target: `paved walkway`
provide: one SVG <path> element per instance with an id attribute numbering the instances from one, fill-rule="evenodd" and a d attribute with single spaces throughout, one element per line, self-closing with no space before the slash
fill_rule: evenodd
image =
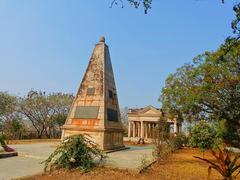
<path id="1" fill-rule="evenodd" d="M 44 164 L 41 163 L 53 152 L 56 147 L 57 143 L 33 143 L 35 144 L 30 144 L 12 145 L 11 147 L 15 148 L 19 152 L 19 156 L 10 158 L 0 159 L 0 180 L 8 180 L 14 178 L 31 175 L 43 172 Z M 138 147 L 134 146 L 130 146 L 129 145 L 130 149 L 115 152 L 107 154 L 108 157 L 106 161 L 106 166 L 115 167 L 125 169 L 130 169 L 137 170 L 141 165 L 141 161 L 144 156 L 148 161 L 152 160 L 152 146 Z"/>
<path id="2" fill-rule="evenodd" d="M 116 167 L 122 169 L 127 169 L 138 170 L 141 165 L 141 162 L 143 158 L 150 163 L 151 162 L 153 161 L 152 154 L 152 146 L 146 146 L 142 147 L 136 146 L 127 146 L 131 148 L 121 151 L 119 151 L 112 153 L 107 154 L 108 158 L 107 159 L 106 166 Z"/>

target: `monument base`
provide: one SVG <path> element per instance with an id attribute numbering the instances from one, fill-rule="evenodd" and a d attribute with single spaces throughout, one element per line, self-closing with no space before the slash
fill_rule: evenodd
<path id="1" fill-rule="evenodd" d="M 104 151 L 108 151 L 113 150 L 122 149 L 125 147 L 123 143 L 123 130 L 121 129 L 117 129 L 113 128 L 109 129 L 99 129 L 93 128 L 95 129 L 85 128 L 73 125 L 64 125 L 62 128 L 62 139 L 64 138 L 72 135 L 85 134 L 89 135 L 93 142 L 94 142 L 99 145 L 99 148 Z"/>

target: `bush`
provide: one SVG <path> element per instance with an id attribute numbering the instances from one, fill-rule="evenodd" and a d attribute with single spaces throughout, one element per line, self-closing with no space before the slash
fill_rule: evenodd
<path id="1" fill-rule="evenodd" d="M 63 141 L 49 157 L 45 162 L 45 166 L 44 170 L 46 171 L 47 169 L 64 168 L 70 169 L 73 168 L 78 168 L 85 171 L 93 167 L 98 163 L 104 159 L 105 157 L 102 152 L 92 140 L 90 140 L 90 137 L 86 135 L 73 135 L 75 136 L 70 136 L 64 139 Z"/>
<path id="2" fill-rule="evenodd" d="M 216 130 L 215 128 L 205 121 L 201 121 L 193 127 L 191 131 L 190 140 L 189 144 L 193 147 L 197 147 L 201 150 L 204 151 L 210 149 L 211 149 L 217 146 L 216 142 L 219 142 Z"/>
<path id="3" fill-rule="evenodd" d="M 154 158 L 158 161 L 166 159 L 167 156 L 171 154 L 174 150 L 173 146 L 171 145 L 173 144 L 167 143 L 162 143 L 162 144 L 158 146 L 154 146 L 153 149 L 153 150 L 152 154 Z"/>
<path id="4" fill-rule="evenodd" d="M 177 133 L 179 134 L 173 135 L 171 136 L 169 140 L 170 141 L 168 142 L 172 144 L 172 148 L 175 150 L 179 149 L 186 145 L 187 143 L 188 145 L 188 140 L 187 136 L 182 133 Z"/>
<path id="5" fill-rule="evenodd" d="M 172 135 L 168 134 L 169 135 L 158 143 L 158 144 L 154 146 L 153 151 L 153 157 L 158 160 L 162 160 L 164 159 L 170 154 L 176 150 L 179 149 L 185 145 L 188 144 L 188 139 L 184 134 L 180 133 L 176 135 Z"/>
<path id="6" fill-rule="evenodd" d="M 169 125 L 166 120 L 165 117 L 161 117 L 158 121 L 157 125 L 154 130 L 153 134 L 154 134 L 154 141 L 153 157 L 155 157 L 157 161 L 159 161 L 165 158 L 168 154 L 172 152 L 172 149 L 170 144 L 168 143 L 170 134 L 169 131 Z"/>
<path id="7" fill-rule="evenodd" d="M 157 160 L 161 160 L 164 159 L 170 154 L 174 151 L 181 148 L 182 146 L 187 144 L 188 143 L 188 139 L 184 134 L 180 133 L 176 134 L 177 135 L 171 134 L 170 135 L 169 129 L 169 125 L 164 117 L 161 117 L 159 120 L 157 125 L 155 129 L 154 130 L 155 137 L 153 142 L 154 142 L 155 145 L 153 151 L 153 158 L 154 156 Z"/>
<path id="8" fill-rule="evenodd" d="M 141 163 L 139 167 L 138 168 L 139 172 L 141 173 L 146 171 L 150 163 L 150 161 L 148 160 L 146 155 L 143 155 L 141 158 Z"/>
<path id="9" fill-rule="evenodd" d="M 6 138 L 4 134 L 0 134 L 0 146 L 4 147 L 3 148 L 7 147 L 6 143 L 5 142 Z"/>

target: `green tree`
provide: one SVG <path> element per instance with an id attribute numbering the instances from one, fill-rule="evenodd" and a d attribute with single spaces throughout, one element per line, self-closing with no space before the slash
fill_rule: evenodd
<path id="1" fill-rule="evenodd" d="M 16 116 L 14 117 L 13 118 L 13 119 L 5 121 L 3 124 L 4 129 L 3 130 L 3 131 L 6 136 L 8 140 L 11 139 L 20 139 L 22 134 L 25 132 L 26 128 L 25 124 L 24 123 L 23 119 L 19 118 Z"/>
<path id="2" fill-rule="evenodd" d="M 56 93 L 52 94 L 51 93 L 50 99 L 51 103 L 52 101 L 54 105 L 53 109 L 54 113 L 50 120 L 49 127 L 48 135 L 46 136 L 51 136 L 52 133 L 53 135 L 55 131 L 60 132 L 60 129 L 61 127 L 65 122 L 73 100 L 74 96 L 70 94 Z"/>
<path id="3" fill-rule="evenodd" d="M 18 100 L 16 96 L 13 96 L 9 94 L 6 92 L 0 92 L 0 131 L 5 134 L 6 138 L 9 139 L 15 139 L 20 137 L 21 133 L 23 130 L 23 120 L 20 114 L 18 113 L 17 108 Z"/>
<path id="4" fill-rule="evenodd" d="M 176 73 L 169 75 L 166 81 L 165 86 L 162 90 L 162 94 L 160 98 L 163 105 L 163 109 L 171 114 L 177 115 L 181 119 L 189 121 L 209 120 L 214 121 L 221 121 L 225 120 L 225 127 L 229 135 L 224 137 L 225 143 L 240 147 L 240 136 L 239 132 L 240 126 L 240 41 L 237 39 L 227 39 L 225 43 L 215 52 L 207 52 L 194 58 L 193 62 L 189 63 L 178 69 Z"/>
<path id="5" fill-rule="evenodd" d="M 234 11 L 236 19 L 232 21 L 232 28 L 234 33 L 238 35 L 237 36 L 238 40 L 240 37 L 240 3 L 236 4 L 233 8 L 233 12 Z"/>
<path id="6" fill-rule="evenodd" d="M 70 108 L 73 98 L 73 96 L 68 94 L 58 93 L 46 94 L 45 92 L 37 91 L 30 91 L 27 96 L 28 97 L 20 98 L 19 111 L 23 114 L 26 119 L 30 121 L 37 132 L 38 136 L 38 138 L 42 138 L 43 134 L 49 138 L 51 137 L 51 135 L 55 129 L 62 125 L 67 116 L 67 114 Z"/>
<path id="7" fill-rule="evenodd" d="M 17 98 L 14 96 L 13 96 L 6 92 L 0 92 L 0 121 L 3 120 L 1 121 L 8 119 L 15 110 L 16 108 Z"/>
<path id="8" fill-rule="evenodd" d="M 204 122 L 203 120 L 199 122 L 192 128 L 190 136 L 190 145 L 194 147 L 198 147 L 203 152 L 209 149 L 211 149 L 218 144 L 215 143 L 218 142 L 217 139 L 217 133 L 215 129 L 215 128 L 205 121 Z"/>

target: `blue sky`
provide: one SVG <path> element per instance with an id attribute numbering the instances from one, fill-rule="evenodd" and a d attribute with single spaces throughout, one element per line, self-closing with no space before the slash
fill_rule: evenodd
<path id="1" fill-rule="evenodd" d="M 86 68 L 93 48 L 103 34 L 106 38 L 106 42 L 109 46 L 113 66 L 120 104 L 121 107 L 140 107 L 148 105 L 160 106 L 158 98 L 167 76 L 185 63 L 191 61 L 193 57 L 207 50 L 215 50 L 232 32 L 230 26 L 231 21 L 234 17 L 232 7 L 235 1 L 229 0 L 224 4 L 220 4 L 220 0 L 153 0 L 153 7 L 146 16 L 141 9 L 135 9 L 125 2 L 124 7 L 116 6 L 109 8 L 111 0 L 11 0 L 0 0 L 0 91 L 7 91 L 12 94 L 24 96 L 31 88 L 48 92 L 62 92 L 75 94 Z"/>

